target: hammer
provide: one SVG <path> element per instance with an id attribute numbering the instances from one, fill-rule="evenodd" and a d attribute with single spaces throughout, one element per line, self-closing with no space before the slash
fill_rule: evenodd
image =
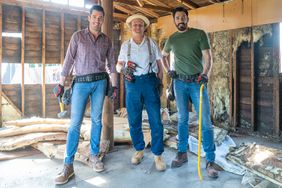
<path id="1" fill-rule="evenodd" d="M 64 110 L 64 102 L 63 104 L 62 100 L 60 96 L 56 97 L 58 98 L 58 100 L 60 107 L 60 112 L 57 114 L 58 118 L 67 118 L 67 111 Z"/>
<path id="2" fill-rule="evenodd" d="M 53 90 L 54 95 L 57 97 L 59 103 L 60 109 L 60 111 L 57 115 L 58 118 L 66 118 L 67 116 L 67 111 L 64 110 L 64 105 L 62 101 L 62 94 L 59 95 L 58 92 L 58 87 L 56 86 Z"/>

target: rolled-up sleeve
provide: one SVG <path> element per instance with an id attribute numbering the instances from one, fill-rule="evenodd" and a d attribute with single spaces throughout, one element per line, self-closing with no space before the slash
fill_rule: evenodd
<path id="1" fill-rule="evenodd" d="M 67 51 L 64 62 L 63 67 L 61 74 L 61 75 L 67 77 L 69 73 L 74 63 L 77 51 L 78 41 L 78 34 L 76 33 L 74 33 L 71 38 Z"/>

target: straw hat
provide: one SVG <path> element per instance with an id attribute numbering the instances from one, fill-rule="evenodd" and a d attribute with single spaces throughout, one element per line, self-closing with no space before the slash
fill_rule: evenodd
<path id="1" fill-rule="evenodd" d="M 150 24 L 150 22 L 148 18 L 143 15 L 139 14 L 133 14 L 135 15 L 131 15 L 131 16 L 127 18 L 126 23 L 129 28 L 130 26 L 131 21 L 135 19 L 139 19 L 143 20 L 145 24 L 145 28 L 147 28 Z"/>

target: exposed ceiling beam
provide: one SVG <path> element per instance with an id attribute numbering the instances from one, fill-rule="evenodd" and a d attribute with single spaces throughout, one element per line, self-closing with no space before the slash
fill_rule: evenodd
<path id="1" fill-rule="evenodd" d="M 168 5 L 164 3 L 159 0 L 144 0 L 144 1 L 154 4 L 158 6 L 166 7 L 169 8 L 169 6 Z"/>
<path id="2" fill-rule="evenodd" d="M 143 4 L 145 5 L 141 8 L 144 8 L 154 10 L 162 11 L 167 12 L 171 12 L 171 9 L 169 8 L 163 7 L 153 6 L 155 5 Z M 128 5 L 134 7 L 139 7 L 138 3 L 133 1 L 123 0 L 114 0 L 114 4 L 116 3 Z"/>
<path id="3" fill-rule="evenodd" d="M 114 8 L 125 13 L 129 14 L 130 15 L 135 14 L 133 12 L 126 8 L 122 6 L 115 3 L 114 4 Z"/>
<path id="4" fill-rule="evenodd" d="M 143 0 L 136 0 L 139 6 L 142 7 L 144 6 L 144 4 Z"/>
<path id="5" fill-rule="evenodd" d="M 123 19 L 121 20 L 126 20 L 128 16 L 129 15 L 117 13 L 113 13 L 113 17 L 116 18 Z"/>
<path id="6" fill-rule="evenodd" d="M 199 7 L 200 6 L 195 3 L 189 0 L 176 0 L 181 3 L 190 9 L 195 9 Z"/>
<path id="7" fill-rule="evenodd" d="M 144 14 L 151 16 L 149 17 L 159 18 L 160 16 L 160 15 L 150 10 L 139 7 L 134 7 L 136 6 L 132 7 L 132 8 L 137 10 L 143 13 Z"/>

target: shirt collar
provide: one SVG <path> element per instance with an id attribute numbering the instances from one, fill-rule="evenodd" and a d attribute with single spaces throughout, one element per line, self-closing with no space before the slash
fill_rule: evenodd
<path id="1" fill-rule="evenodd" d="M 139 44 L 135 43 L 132 37 L 130 40 L 130 42 L 133 43 L 138 46 L 142 46 L 147 40 L 147 36 L 144 36 L 144 37 L 141 43 Z"/>
<path id="2" fill-rule="evenodd" d="M 85 30 L 85 34 L 89 34 L 93 36 L 94 37 L 90 31 L 88 26 Z M 101 36 L 102 37 L 106 36 L 105 35 L 102 31 L 98 36 L 97 39 Z"/>

